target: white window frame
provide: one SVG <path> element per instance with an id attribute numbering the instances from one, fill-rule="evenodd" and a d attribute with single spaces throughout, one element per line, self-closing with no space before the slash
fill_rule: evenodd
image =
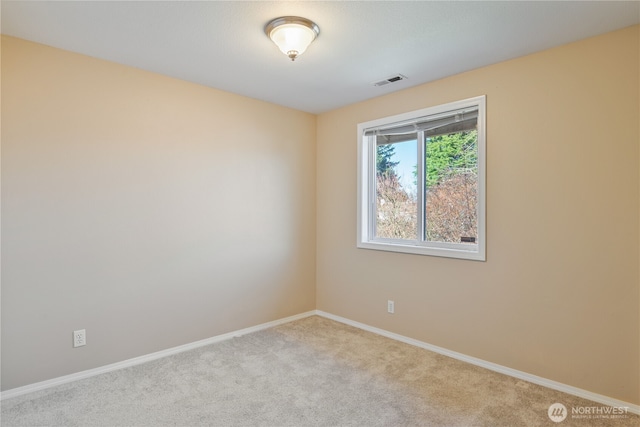
<path id="1" fill-rule="evenodd" d="M 486 98 L 484 95 L 370 121 L 358 124 L 358 166 L 357 231 L 357 248 L 369 249 L 482 261 L 486 261 Z M 421 240 L 384 239 L 375 237 L 376 193 L 375 183 L 376 175 L 376 148 L 375 137 L 365 136 L 365 131 L 374 128 L 380 128 L 403 122 L 410 122 L 422 117 L 436 115 L 468 107 L 478 108 L 477 135 L 478 189 L 477 212 L 477 226 L 478 236 L 476 244 L 463 244 L 425 241 Z M 424 144 L 418 143 L 419 159 L 424 157 Z M 422 166 L 418 172 L 420 176 L 417 181 L 424 183 L 424 173 Z M 424 204 L 421 196 L 417 203 Z"/>

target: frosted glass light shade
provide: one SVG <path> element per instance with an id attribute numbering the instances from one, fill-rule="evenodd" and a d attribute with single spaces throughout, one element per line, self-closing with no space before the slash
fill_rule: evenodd
<path id="1" fill-rule="evenodd" d="M 305 52 L 308 47 L 315 39 L 319 33 L 319 29 L 317 25 L 308 19 L 297 17 L 280 17 L 269 22 L 265 28 L 265 32 L 285 55 L 289 56 L 293 62 L 298 56 Z"/>

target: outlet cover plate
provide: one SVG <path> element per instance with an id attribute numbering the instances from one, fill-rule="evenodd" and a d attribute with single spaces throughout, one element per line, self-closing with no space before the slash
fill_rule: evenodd
<path id="1" fill-rule="evenodd" d="M 86 331 L 87 330 L 83 329 L 81 330 L 77 330 L 73 332 L 73 346 L 74 348 L 86 345 Z"/>

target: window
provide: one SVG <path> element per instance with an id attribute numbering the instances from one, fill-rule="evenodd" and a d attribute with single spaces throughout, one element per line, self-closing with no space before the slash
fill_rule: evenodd
<path id="1" fill-rule="evenodd" d="M 485 261 L 485 97 L 482 96 L 359 124 L 358 129 L 358 247 L 362 248 Z"/>

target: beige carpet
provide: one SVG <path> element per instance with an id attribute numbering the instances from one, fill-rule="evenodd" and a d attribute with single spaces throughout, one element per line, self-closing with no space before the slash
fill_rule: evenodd
<path id="1" fill-rule="evenodd" d="M 528 383 L 323 318 L 314 316 L 152 362 L 3 401 L 1 426 L 521 426 L 640 426 L 640 418 L 630 413 L 624 418 L 573 418 L 571 408 L 604 407 L 599 404 Z M 560 423 L 551 422 L 547 411 L 553 403 L 562 403 L 568 410 L 568 417 Z"/>

